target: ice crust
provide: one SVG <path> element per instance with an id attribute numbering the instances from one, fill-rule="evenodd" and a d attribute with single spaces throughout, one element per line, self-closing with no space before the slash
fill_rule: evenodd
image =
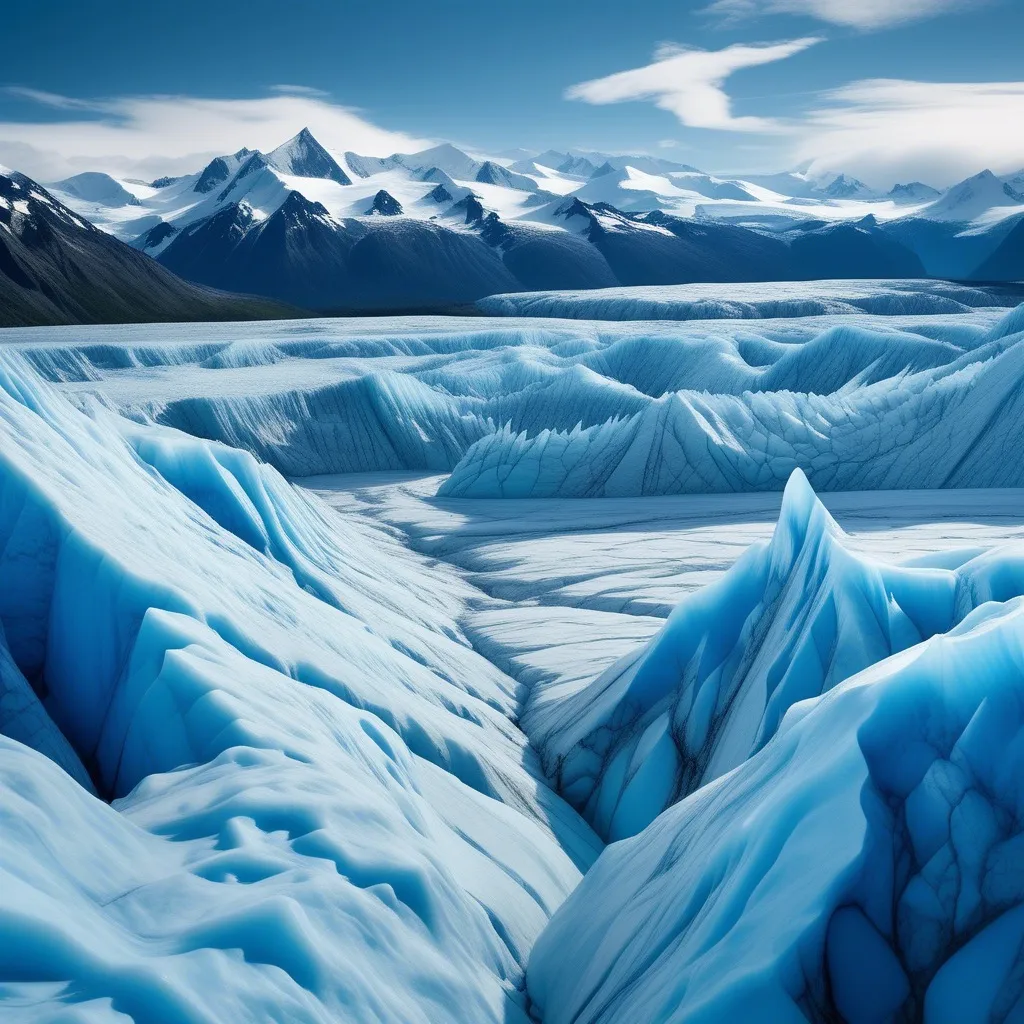
<path id="1" fill-rule="evenodd" d="M 649 646 L 564 701 L 531 712 L 559 782 L 614 840 L 537 940 L 527 972 L 531 997 L 544 1024 L 634 1021 L 679 1022 L 923 1021 L 931 1024 L 1018 1019 L 1024 1008 L 1024 598 L 1024 550 L 1018 545 L 981 554 L 950 555 L 898 569 L 853 556 L 801 477 L 791 483 L 775 538 L 743 558 L 720 583 L 688 597 Z"/>
<path id="2" fill-rule="evenodd" d="M 6 642 L 0 662 L 0 806 L 0 993 L 5 1019 L 174 1022 L 380 1020 L 400 1022 L 447 1020 L 453 1006 L 466 1021 L 526 1021 L 523 968 L 534 937 L 600 848 L 590 828 L 543 784 L 540 766 L 514 722 L 516 684 L 472 651 L 456 623 L 466 586 L 439 568 L 433 573 L 384 531 L 342 520 L 250 456 L 160 427 L 131 423 L 98 406 L 83 414 L 38 379 L 18 356 L 0 352 L 0 614 Z M 84 762 L 106 804 L 75 778 Z M 55 741 L 47 713 L 78 754 Z"/>

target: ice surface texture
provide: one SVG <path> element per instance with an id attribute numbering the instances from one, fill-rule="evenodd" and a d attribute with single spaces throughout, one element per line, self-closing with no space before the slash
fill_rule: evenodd
<path id="1" fill-rule="evenodd" d="M 511 719 L 518 704 L 514 683 L 473 651 L 457 625 L 466 585 L 438 568 L 432 572 L 384 531 L 342 520 L 249 456 L 159 427 L 132 424 L 99 407 L 86 416 L 37 379 L 20 357 L 0 352 L 0 684 L 0 848 L 0 1001 L 9 1020 L 113 1020 L 172 1022 L 380 1020 L 400 1022 L 439 1020 L 526 1021 L 522 968 L 534 938 L 600 846 L 582 819 L 543 785 L 539 764 Z M 78 782 L 84 762 L 108 806 Z M 78 756 L 50 729 L 54 722 Z"/>
<path id="2" fill-rule="evenodd" d="M 545 1024 L 604 1022 L 832 1022 L 926 1021 L 931 1024 L 1018 1020 L 1024 1011 L 1024 599 L 1024 551 L 1018 546 L 982 555 L 963 553 L 904 568 L 877 566 L 847 553 L 833 524 L 799 476 L 787 492 L 784 512 L 771 546 L 755 548 L 719 583 L 686 599 L 658 637 L 636 657 L 560 703 L 531 713 L 567 790 L 612 837 L 633 836 L 609 846 L 538 939 L 528 971 L 530 993 Z"/>
<path id="3" fill-rule="evenodd" d="M 902 487 L 959 482 L 977 469 L 983 477 L 1015 472 L 1018 463 L 956 466 L 955 450 L 986 417 L 1004 415 L 984 397 L 1012 386 L 1013 356 L 996 359 L 1012 342 L 991 340 L 1001 310 L 985 309 L 943 315 L 872 316 L 860 313 L 793 319 L 675 323 L 571 323 L 546 320 L 423 318 L 388 321 L 342 321 L 11 332 L 6 340 L 76 401 L 95 391 L 132 418 L 160 423 L 250 451 L 290 476 L 380 470 L 456 471 L 446 493 L 467 496 L 638 494 L 701 490 L 781 489 L 793 467 L 802 466 L 817 487 Z M 955 432 L 954 444 L 918 465 L 928 430 L 942 443 Z M 924 292 L 922 310 L 945 309 L 949 300 Z M 993 367 L 982 395 L 964 383 Z M 982 421 L 961 431 L 965 405 Z M 857 285 L 869 297 L 874 286 Z"/>
<path id="4" fill-rule="evenodd" d="M 863 366 L 860 378 L 851 373 L 848 384 L 830 393 L 802 393 L 792 388 L 729 394 L 688 391 L 666 394 L 636 413 L 595 426 L 530 433 L 509 427 L 481 439 L 469 450 L 439 492 L 449 496 L 498 497 L 580 497 L 781 490 L 794 470 L 802 468 L 816 490 L 1024 486 L 1020 425 L 1024 420 L 1024 305 L 1006 316 L 980 344 L 944 363 L 867 382 L 883 361 L 908 359 L 912 341 L 870 336 L 848 327 L 836 327 L 788 355 L 793 363 L 805 359 L 824 375 L 837 359 Z M 779 370 L 787 360 L 783 356 L 768 372 Z"/>

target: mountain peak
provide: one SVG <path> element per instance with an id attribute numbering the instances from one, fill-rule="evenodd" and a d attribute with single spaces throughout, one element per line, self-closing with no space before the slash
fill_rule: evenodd
<path id="1" fill-rule="evenodd" d="M 269 154 L 268 161 L 271 167 L 283 173 L 303 177 L 319 178 L 333 180 L 342 185 L 350 185 L 352 181 L 338 163 L 313 135 L 308 127 L 304 127 L 294 136 Z"/>
<path id="2" fill-rule="evenodd" d="M 367 216 L 397 216 L 403 214 L 403 208 L 400 202 L 385 190 L 382 189 L 377 192 L 371 205 L 367 212 Z"/>

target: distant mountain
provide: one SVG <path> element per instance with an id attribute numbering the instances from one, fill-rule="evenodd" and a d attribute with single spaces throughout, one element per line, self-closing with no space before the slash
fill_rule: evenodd
<path id="1" fill-rule="evenodd" d="M 383 172 L 393 170 L 397 167 L 402 166 L 401 159 L 398 155 L 383 158 L 362 156 L 348 150 L 344 155 L 346 164 L 352 173 L 361 178 L 367 178 Z"/>
<path id="2" fill-rule="evenodd" d="M 885 197 L 901 204 L 919 204 L 933 201 L 941 197 L 942 193 L 938 190 L 920 182 L 912 182 L 905 184 L 896 184 Z"/>
<path id="3" fill-rule="evenodd" d="M 47 186 L 50 190 L 58 191 L 86 202 L 112 207 L 141 206 L 139 199 L 111 176 L 100 172 L 84 172 Z"/>
<path id="4" fill-rule="evenodd" d="M 183 281 L 149 257 L 87 223 L 32 180 L 19 173 L 0 173 L 0 326 L 121 322 L 267 319 L 294 313 L 264 299 L 224 294 Z"/>
<path id="5" fill-rule="evenodd" d="M 367 211 L 367 215 L 374 216 L 396 216 L 403 213 L 403 209 L 399 201 L 392 196 L 384 189 L 377 192 L 371 205 Z"/>
<path id="6" fill-rule="evenodd" d="M 161 263 L 183 276 L 216 287 L 236 290 L 243 288 L 316 311 L 434 307 L 471 300 L 496 291 L 518 290 L 520 286 L 496 252 L 474 233 L 459 232 L 432 223 L 388 216 L 338 222 L 323 207 L 292 190 L 285 202 L 267 218 L 259 220 L 245 202 L 229 206 L 210 218 L 184 228 L 160 255 Z"/>
<path id="7" fill-rule="evenodd" d="M 473 156 L 447 142 L 415 153 L 368 158 L 348 150 L 337 157 L 305 128 L 269 154 L 245 148 L 213 159 L 195 174 L 164 179 L 158 187 L 96 175 L 55 198 L 163 263 L 174 272 L 202 285 L 263 295 L 319 311 L 438 308 L 498 290 L 573 288 L 635 284 L 900 276 L 969 277 L 994 255 L 1012 229 L 1015 211 L 1024 212 L 1024 192 L 986 172 L 941 195 L 919 182 L 898 186 L 884 197 L 845 173 L 826 180 L 805 167 L 781 175 L 718 177 L 661 157 L 553 150 L 506 164 Z M 1009 273 L 1013 260 L 992 263 L 993 272 Z"/>
<path id="8" fill-rule="evenodd" d="M 969 223 L 994 209 L 1018 206 L 1024 207 L 1024 193 L 998 178 L 989 169 L 954 186 L 919 215 L 931 220 Z"/>
<path id="9" fill-rule="evenodd" d="M 300 132 L 267 155 L 266 161 L 269 166 L 283 173 L 301 177 L 327 179 L 332 180 L 341 185 L 351 185 L 351 179 L 332 156 L 313 136 L 308 128 L 303 128 Z"/>
<path id="10" fill-rule="evenodd" d="M 203 169 L 193 187 L 193 191 L 200 194 L 207 194 L 224 183 L 239 170 L 243 163 L 253 155 L 252 151 L 246 148 L 242 148 L 231 156 L 218 157 L 213 160 Z M 178 179 L 167 179 L 168 184 L 174 184 Z"/>
<path id="11" fill-rule="evenodd" d="M 482 163 L 450 144 L 445 143 L 419 152 L 400 156 L 402 165 L 413 170 L 423 170 L 436 167 L 442 170 L 454 179 L 465 181 L 473 181 L 482 167 Z"/>
<path id="12" fill-rule="evenodd" d="M 884 231 L 874 216 L 869 216 L 855 223 L 834 223 L 791 231 L 784 236 L 790 247 L 799 278 L 826 279 L 891 278 L 918 278 L 928 276 L 925 268 L 917 254 Z"/>
<path id="13" fill-rule="evenodd" d="M 858 179 L 850 177 L 844 174 L 840 174 L 823 189 L 824 194 L 835 199 L 847 199 L 869 200 L 877 197 L 877 193 Z"/>
<path id="14" fill-rule="evenodd" d="M 521 191 L 536 192 L 539 186 L 536 180 L 525 175 L 514 172 L 499 164 L 489 161 L 482 164 L 476 175 L 474 180 L 478 182 L 503 186 Z"/>

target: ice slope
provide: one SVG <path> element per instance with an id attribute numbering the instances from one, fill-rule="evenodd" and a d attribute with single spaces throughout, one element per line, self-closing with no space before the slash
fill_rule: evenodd
<path id="1" fill-rule="evenodd" d="M 821 697 L 793 705 L 769 744 L 737 768 L 660 814 L 642 833 L 609 846 L 541 935 L 531 956 L 527 980 L 533 1003 L 544 1024 L 644 1021 L 689 1024 L 749 1020 L 771 1023 L 910 1020 L 939 1024 L 1019 1019 L 1023 1000 L 1024 882 L 1021 754 L 1024 744 L 1024 605 L 1020 599 L 1021 553 L 1018 547 L 961 570 L 956 589 L 941 586 L 942 571 L 914 573 L 918 613 L 959 621 L 951 630 L 876 663 Z M 836 583 L 852 567 L 847 583 L 856 592 L 858 568 L 831 563 Z M 729 656 L 729 639 L 721 648 L 706 640 L 704 662 Z M 736 621 L 721 589 L 714 600 L 724 617 Z M 884 614 L 868 635 L 895 621 L 876 590 Z M 810 671 L 818 673 L 812 638 L 807 636 Z M 829 650 L 823 633 L 817 650 Z"/>
<path id="2" fill-rule="evenodd" d="M 979 289 L 938 281 L 811 281 L 767 286 L 763 284 L 689 284 L 651 287 L 647 286 L 579 291 L 535 292 L 491 296 L 477 301 L 476 307 L 487 316 L 535 316 L 604 320 L 700 320 L 730 318 L 753 319 L 845 314 L 857 312 L 885 315 L 962 312 L 967 309 L 991 305 L 991 295 Z"/>
<path id="3" fill-rule="evenodd" d="M 788 484 L 775 534 L 769 544 L 754 544 L 722 580 L 685 598 L 650 644 L 615 663 L 597 679 L 570 692 L 535 691 L 521 720 L 558 788 L 610 842 L 638 833 L 672 804 L 737 767 L 769 742 L 791 706 L 825 692 L 869 666 L 954 627 L 980 604 L 1024 594 L 1021 552 L 976 555 L 955 552 L 932 564 L 892 567 L 850 553 L 838 528 L 798 470 Z"/>
<path id="4" fill-rule="evenodd" d="M 682 391 L 652 401 L 640 412 L 590 427 L 534 434 L 507 428 L 484 437 L 471 447 L 438 492 L 443 495 L 481 497 L 594 497 L 782 489 L 793 470 L 802 469 L 818 490 L 1024 486 L 1024 465 L 1020 458 L 1020 425 L 1024 410 L 1024 306 L 1005 317 L 980 344 L 942 365 L 845 387 L 827 395 L 783 390 L 730 394 Z M 861 341 L 839 333 L 832 342 Z"/>
<path id="5" fill-rule="evenodd" d="M 515 683 L 473 652 L 455 620 L 469 590 L 456 576 L 406 551 L 384 531 L 337 517 L 249 456 L 159 427 L 129 423 L 104 408 L 77 411 L 32 372 L 23 358 L 6 350 L 0 354 L 0 617 L 6 639 L 0 719 L 11 739 L 0 738 L 0 935 L 0 997 L 11 1020 L 69 1019 L 186 1022 L 240 1020 L 526 1021 L 522 964 L 537 932 L 592 859 L 598 843 L 587 826 L 543 785 L 540 767 L 512 719 L 518 703 Z M 25 696 L 26 682 L 71 744 L 109 806 L 24 742 L 7 696 Z M 34 745 L 61 761 L 54 743 Z"/>

